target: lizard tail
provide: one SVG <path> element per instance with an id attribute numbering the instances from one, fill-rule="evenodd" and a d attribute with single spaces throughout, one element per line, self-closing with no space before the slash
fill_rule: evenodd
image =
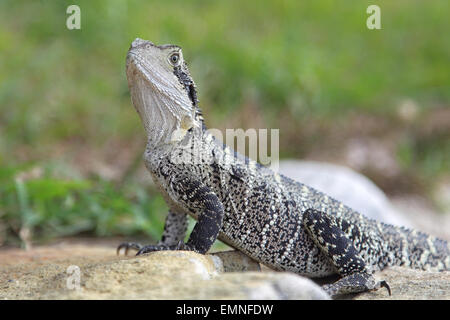
<path id="1" fill-rule="evenodd" d="M 403 227 L 397 227 L 386 225 L 384 236 L 390 247 L 387 251 L 389 253 L 387 265 L 394 265 L 407 266 L 416 269 L 435 271 L 450 271 L 450 244 L 446 241 L 416 230 L 410 229 Z"/>

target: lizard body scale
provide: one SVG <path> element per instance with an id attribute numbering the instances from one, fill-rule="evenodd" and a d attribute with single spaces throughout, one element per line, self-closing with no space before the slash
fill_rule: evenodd
<path id="1" fill-rule="evenodd" d="M 217 238 L 254 259 L 274 269 L 289 271 L 311 278 L 338 274 L 341 278 L 334 283 L 322 287 L 331 295 L 371 290 L 388 285 L 383 281 L 378 282 L 372 277 L 373 272 L 389 266 L 398 265 L 427 270 L 450 270 L 450 248 L 448 242 L 415 230 L 385 224 L 368 218 L 321 192 L 277 173 L 238 153 L 218 141 L 207 131 L 198 103 L 196 87 L 183 58 L 181 48 L 173 45 L 156 45 L 149 41 L 137 39 L 132 43 L 127 55 L 127 78 L 133 103 L 140 116 L 147 134 L 147 146 L 144 155 L 145 165 L 169 206 L 169 211 L 161 241 L 155 245 L 142 246 L 135 243 L 124 243 L 117 248 L 136 248 L 139 254 L 161 250 L 193 250 L 203 254 L 207 252 Z M 183 243 L 187 226 L 187 215 L 192 216 L 197 222 L 187 242 Z"/>

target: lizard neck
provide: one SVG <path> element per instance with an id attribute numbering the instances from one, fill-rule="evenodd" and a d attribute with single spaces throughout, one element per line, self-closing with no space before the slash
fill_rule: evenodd
<path id="1" fill-rule="evenodd" d="M 157 168 L 163 162 L 170 162 L 176 164 L 188 164 L 190 165 L 198 163 L 198 158 L 204 156 L 201 154 L 205 153 L 206 148 L 205 144 L 211 139 L 213 139 L 211 134 L 207 130 L 207 128 L 203 121 L 202 121 L 200 126 L 197 126 L 188 131 L 181 140 L 170 143 L 160 143 L 151 139 L 151 137 L 148 137 L 144 157 L 147 167 Z"/>

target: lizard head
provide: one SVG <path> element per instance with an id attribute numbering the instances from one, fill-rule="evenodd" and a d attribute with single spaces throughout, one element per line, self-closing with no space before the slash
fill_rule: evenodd
<path id="1" fill-rule="evenodd" d="M 141 118 L 149 140 L 154 145 L 171 144 L 182 141 L 186 133 L 203 126 L 201 113 L 199 109 L 195 84 L 190 75 L 184 60 L 181 48 L 175 45 L 156 45 L 151 42 L 137 38 L 132 43 L 127 55 L 126 72 L 132 101 Z"/>

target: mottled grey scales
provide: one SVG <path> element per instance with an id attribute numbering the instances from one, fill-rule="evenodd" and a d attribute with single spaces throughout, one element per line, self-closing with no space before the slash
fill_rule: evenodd
<path id="1" fill-rule="evenodd" d="M 132 43 L 127 56 L 127 75 L 132 101 L 140 116 L 147 134 L 147 144 L 144 159 L 147 168 L 167 203 L 170 209 L 161 241 L 155 245 L 143 246 L 133 243 L 121 244 L 118 249 L 136 248 L 139 254 L 160 250 L 192 250 L 204 254 L 210 249 L 215 240 L 219 239 L 256 260 L 274 269 L 290 271 L 311 278 L 338 274 L 341 278 L 336 282 L 322 287 L 331 295 L 372 290 L 383 286 L 389 288 L 385 281 L 376 281 L 372 275 L 374 271 L 396 265 L 428 270 L 450 270 L 450 248 L 447 242 L 414 230 L 394 226 L 371 220 L 329 196 L 310 187 L 279 174 L 236 152 L 218 141 L 207 131 L 199 106 L 195 84 L 184 61 L 181 48 L 173 45 L 158 46 L 149 41 L 137 39 Z M 187 224 L 186 215 L 192 216 L 197 221 L 187 243 L 183 242 Z"/>

